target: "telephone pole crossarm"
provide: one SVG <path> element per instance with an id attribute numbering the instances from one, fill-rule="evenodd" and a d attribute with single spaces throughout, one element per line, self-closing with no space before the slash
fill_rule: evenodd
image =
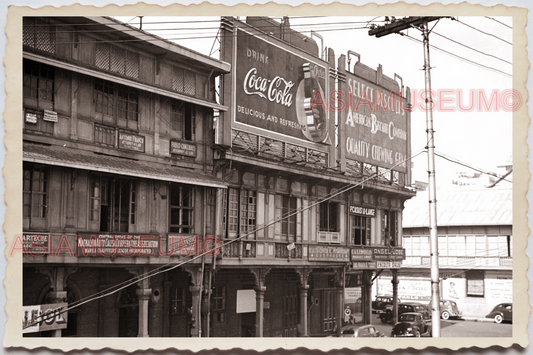
<path id="1" fill-rule="evenodd" d="M 377 38 L 385 36 L 392 33 L 397 33 L 403 30 L 414 27 L 419 27 L 425 23 L 426 23 L 440 19 L 441 17 L 422 17 L 412 16 L 401 19 L 394 20 L 390 23 L 382 26 L 378 26 L 369 30 L 368 34 L 372 36 L 374 34 Z"/>

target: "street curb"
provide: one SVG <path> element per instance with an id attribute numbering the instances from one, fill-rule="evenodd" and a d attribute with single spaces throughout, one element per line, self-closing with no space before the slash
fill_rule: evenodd
<path id="1" fill-rule="evenodd" d="M 466 317 L 462 317 L 462 319 L 466 321 L 477 322 L 493 322 L 495 321 L 491 318 L 482 318 Z"/>

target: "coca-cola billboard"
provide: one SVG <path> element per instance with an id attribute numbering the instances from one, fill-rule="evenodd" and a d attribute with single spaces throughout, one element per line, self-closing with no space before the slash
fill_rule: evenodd
<path id="1" fill-rule="evenodd" d="M 259 35 L 250 33 L 244 29 L 237 27 L 235 52 L 234 79 L 235 101 L 233 107 L 234 127 L 261 135 L 270 136 L 274 133 L 287 137 L 295 138 L 307 143 L 311 142 L 319 145 L 329 145 L 332 141 L 329 120 L 329 115 L 323 103 L 327 100 L 327 77 L 329 70 L 327 62 L 264 34 Z"/>

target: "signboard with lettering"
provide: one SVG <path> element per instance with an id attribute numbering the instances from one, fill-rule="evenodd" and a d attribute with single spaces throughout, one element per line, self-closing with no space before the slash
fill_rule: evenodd
<path id="1" fill-rule="evenodd" d="M 56 122 L 58 121 L 58 117 L 57 112 L 49 110 L 44 110 L 43 120 L 52 122 Z"/>
<path id="2" fill-rule="evenodd" d="M 157 256 L 159 251 L 159 238 L 154 236 L 142 235 L 98 235 L 87 233 L 80 233 L 77 238 L 77 256 L 94 256 L 115 257 L 120 256 L 124 257 L 143 256 L 147 257 L 152 256 Z"/>
<path id="3" fill-rule="evenodd" d="M 350 261 L 350 249 L 345 247 L 334 247 L 326 246 L 310 245 L 309 247 L 308 260 L 313 261 Z"/>
<path id="4" fill-rule="evenodd" d="M 29 113 L 27 112 L 25 116 L 25 122 L 35 124 L 37 123 L 37 115 L 34 113 Z"/>
<path id="5" fill-rule="evenodd" d="M 369 260 L 373 260 L 373 249 L 368 247 L 352 247 L 351 250 L 351 260 L 353 261 L 360 260 L 364 261 Z"/>
<path id="6" fill-rule="evenodd" d="M 171 141 L 170 142 L 170 152 L 171 154 L 187 156 L 194 157 L 196 157 L 197 153 L 197 147 L 195 143 L 191 142 L 185 142 L 173 140 Z"/>
<path id="7" fill-rule="evenodd" d="M 32 333 L 52 330 L 65 329 L 67 328 L 67 313 L 64 311 L 68 308 L 68 303 L 56 303 L 52 304 L 47 304 L 27 306 L 23 306 L 23 312 L 22 319 L 23 329 L 22 333 Z"/>
<path id="8" fill-rule="evenodd" d="M 354 205 L 350 205 L 349 208 L 349 212 L 352 214 L 356 214 L 366 216 L 375 217 L 376 213 L 376 209 L 375 208 L 371 208 Z"/>
<path id="9" fill-rule="evenodd" d="M 235 86 L 235 101 L 232 114 L 234 118 L 232 125 L 241 130 L 271 137 L 276 136 L 283 141 L 297 139 L 300 144 L 309 145 L 310 142 L 315 149 L 327 150 L 327 145 L 334 143 L 334 134 L 330 118 L 330 111 L 324 103 L 328 100 L 328 85 L 329 66 L 327 62 L 295 47 L 289 47 L 283 42 L 236 21 L 236 44 L 234 48 L 235 64 L 233 73 Z"/>
<path id="10" fill-rule="evenodd" d="M 118 146 L 120 148 L 140 152 L 145 152 L 145 137 L 122 131 L 119 131 Z"/>
<path id="11" fill-rule="evenodd" d="M 343 122 L 345 126 L 345 152 L 347 158 L 386 168 L 393 168 L 398 171 L 407 172 L 408 164 L 404 161 L 407 157 L 410 136 L 408 119 L 409 115 L 406 111 L 407 101 L 401 96 L 406 92 L 400 93 L 400 88 L 393 91 L 354 74 L 346 70 L 346 92 L 343 96 L 344 105 L 346 112 Z M 390 81 L 386 87 L 394 86 L 394 82 L 377 71 L 373 76 L 379 76 L 381 81 Z"/>
<path id="12" fill-rule="evenodd" d="M 23 234 L 22 240 L 23 244 L 23 251 L 24 255 L 36 255 L 36 256 L 45 254 L 49 253 L 49 244 L 50 234 Z"/>
<path id="13" fill-rule="evenodd" d="M 376 260 L 383 260 L 387 261 L 396 260 L 404 260 L 405 258 L 405 249 L 401 248 L 381 247 L 373 247 L 373 259 Z"/>
<path id="14" fill-rule="evenodd" d="M 373 261 L 369 262 L 359 262 L 357 261 L 352 263 L 352 268 L 355 269 L 377 269 L 377 265 L 376 262 Z"/>

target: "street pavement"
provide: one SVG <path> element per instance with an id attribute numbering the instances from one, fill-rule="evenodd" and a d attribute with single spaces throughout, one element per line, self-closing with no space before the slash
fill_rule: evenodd
<path id="1" fill-rule="evenodd" d="M 441 324 L 441 337 L 512 337 L 512 323 L 495 324 L 493 319 L 485 318 L 476 318 L 468 317 L 460 320 L 440 320 Z M 377 330 L 389 337 L 390 338 L 393 324 L 382 324 L 377 314 L 372 314 L 372 324 L 374 324 Z M 425 337 L 432 336 L 429 334 L 424 334 Z"/>

